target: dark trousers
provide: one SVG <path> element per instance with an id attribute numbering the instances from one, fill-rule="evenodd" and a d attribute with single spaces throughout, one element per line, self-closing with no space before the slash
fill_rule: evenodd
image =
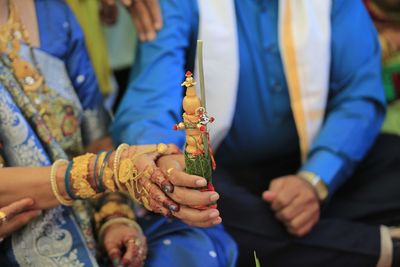
<path id="1" fill-rule="evenodd" d="M 261 193 L 268 188 L 271 179 L 281 176 L 296 173 L 300 165 L 298 156 L 288 157 L 256 166 L 219 166 L 214 176 L 214 182 L 217 191 L 222 195 L 218 203 L 225 227 L 235 239 L 239 246 L 239 267 L 250 267 L 255 266 L 253 253 L 255 250 L 263 267 L 372 267 L 376 266 L 380 253 L 380 225 L 400 226 L 400 137 L 389 135 L 381 135 L 366 157 L 356 170 L 352 177 L 343 184 L 329 201 L 322 206 L 321 219 L 309 234 L 302 238 L 298 238 L 288 234 L 283 224 L 276 220 L 274 214 L 267 203 L 262 200 Z M 217 154 L 217 158 L 223 156 Z"/>

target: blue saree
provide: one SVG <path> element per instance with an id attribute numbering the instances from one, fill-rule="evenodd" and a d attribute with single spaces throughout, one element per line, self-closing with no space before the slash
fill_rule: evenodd
<path id="1" fill-rule="evenodd" d="M 47 166 L 59 158 L 67 158 L 83 152 L 84 145 L 88 144 L 105 134 L 105 117 L 102 112 L 102 100 L 85 47 L 83 35 L 72 13 L 63 1 L 55 0 L 35 0 L 41 47 L 32 51 L 26 46 L 21 46 L 20 57 L 32 62 L 35 58 L 49 89 L 42 97 L 53 107 L 53 115 L 56 119 L 47 123 L 47 128 L 36 121 L 34 100 L 27 97 L 10 70 L 4 55 L 1 55 L 0 66 L 0 158 L 3 158 L 6 166 Z M 43 212 L 42 216 L 31 222 L 25 227 L 0 243 L 0 266 L 89 266 L 102 266 L 95 258 L 96 245 L 91 226 L 91 205 L 87 202 L 77 202 L 72 208 L 61 206 Z M 151 213 L 147 213 L 137 219 L 148 239 L 149 253 L 145 266 L 199 267 L 204 266 L 215 267 L 234 266 L 237 255 L 236 243 L 225 233 L 222 226 L 205 229 L 193 228 L 177 220 L 160 216 Z M 71 130 L 71 113 L 77 118 L 80 127 Z M 45 139 L 47 131 L 52 138 Z M 69 108 L 60 108 L 57 103 Z"/>

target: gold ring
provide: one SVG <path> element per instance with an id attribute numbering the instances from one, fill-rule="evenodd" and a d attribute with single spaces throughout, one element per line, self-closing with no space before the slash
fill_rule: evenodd
<path id="1" fill-rule="evenodd" d="M 135 243 L 135 239 L 130 239 L 126 242 L 129 243 Z"/>
<path id="2" fill-rule="evenodd" d="M 5 212 L 1 211 L 0 212 L 0 226 L 7 223 L 7 214 Z"/>
<path id="3" fill-rule="evenodd" d="M 144 253 L 142 248 L 139 248 L 138 251 L 138 255 L 143 255 Z"/>
<path id="4" fill-rule="evenodd" d="M 172 167 L 168 169 L 166 173 L 167 173 L 167 177 L 170 177 L 172 173 L 172 172 L 175 168 Z"/>
<path id="5" fill-rule="evenodd" d="M 161 143 L 157 145 L 157 152 L 161 154 L 163 154 L 168 150 L 168 146 L 166 144 L 162 143 Z"/>

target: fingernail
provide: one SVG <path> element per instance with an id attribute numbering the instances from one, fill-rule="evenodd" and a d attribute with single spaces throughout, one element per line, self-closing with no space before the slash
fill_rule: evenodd
<path id="1" fill-rule="evenodd" d="M 38 210 L 35 215 L 37 217 L 41 215 L 42 213 L 42 211 L 40 210 Z"/>
<path id="2" fill-rule="evenodd" d="M 170 204 L 168 207 L 169 210 L 173 212 L 177 212 L 179 210 L 179 206 L 175 204 Z"/>
<path id="3" fill-rule="evenodd" d="M 149 32 L 147 35 L 147 40 L 150 41 L 154 40 L 156 36 L 154 32 Z"/>
<path id="4" fill-rule="evenodd" d="M 162 189 L 164 193 L 172 193 L 173 191 L 173 186 L 169 184 L 164 184 L 166 185 L 162 185 Z"/>
<path id="5" fill-rule="evenodd" d="M 156 30 L 160 30 L 162 26 L 160 22 L 156 22 L 154 25 L 154 26 Z"/>
<path id="6" fill-rule="evenodd" d="M 209 216 L 210 219 L 215 218 L 219 216 L 219 212 L 215 210 L 216 211 L 212 211 Z"/>
<path id="7" fill-rule="evenodd" d="M 30 198 L 31 199 L 27 199 L 29 200 L 25 203 L 29 206 L 33 206 L 34 203 L 35 205 L 35 201 L 34 200 Z"/>
<path id="8" fill-rule="evenodd" d="M 204 179 L 198 179 L 200 180 L 196 180 L 195 183 L 196 185 L 201 187 L 202 186 L 206 186 L 207 185 L 207 181 Z"/>
<path id="9" fill-rule="evenodd" d="M 219 224 L 222 222 L 222 218 L 220 217 L 217 218 L 217 219 L 213 221 L 213 223 L 214 225 Z"/>
<path id="10" fill-rule="evenodd" d="M 120 260 L 118 259 L 113 259 L 113 266 L 118 267 L 120 263 Z"/>
<path id="11" fill-rule="evenodd" d="M 214 194 L 210 195 L 209 200 L 211 201 L 215 201 L 219 199 L 219 194 L 217 193 L 212 193 Z"/>

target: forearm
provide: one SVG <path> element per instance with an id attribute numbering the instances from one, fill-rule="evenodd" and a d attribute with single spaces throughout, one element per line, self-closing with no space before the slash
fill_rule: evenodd
<path id="1" fill-rule="evenodd" d="M 30 197 L 35 200 L 35 206 L 32 208 L 45 209 L 57 206 L 59 203 L 52 192 L 50 182 L 50 177 L 51 167 L 9 167 L 0 169 L 0 208 L 25 197 Z M 65 189 L 60 188 L 60 190 L 65 191 Z M 62 171 L 61 167 L 58 171 Z"/>
<path id="2" fill-rule="evenodd" d="M 47 167 L 14 167 L 0 168 L 0 207 L 5 206 L 13 202 L 26 197 L 31 197 L 36 202 L 32 209 L 47 209 L 61 205 L 55 196 L 51 186 L 50 178 L 51 174 L 51 166 Z M 61 196 L 68 199 L 68 195 L 66 191 L 65 182 L 65 175 L 67 166 L 66 164 L 58 166 L 55 178 L 58 190 Z M 93 180 L 93 172 L 94 160 L 93 158 L 89 161 L 88 170 L 88 180 Z M 109 158 L 110 164 L 113 159 L 113 155 Z"/>

